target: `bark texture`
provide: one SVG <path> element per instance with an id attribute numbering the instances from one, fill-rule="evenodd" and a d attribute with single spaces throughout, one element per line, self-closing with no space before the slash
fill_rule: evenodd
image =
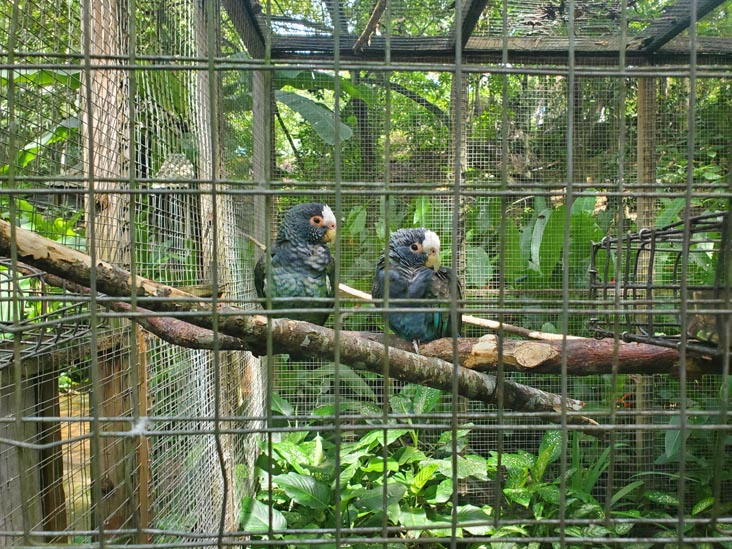
<path id="1" fill-rule="evenodd" d="M 182 291 L 130 273 L 106 262 L 97 261 L 94 270 L 89 256 L 0 220 L 0 254 L 10 255 L 13 247 L 19 260 L 83 287 L 88 286 L 91 274 L 95 276 L 97 291 L 121 300 L 111 302 L 112 309 L 125 313 L 148 330 L 172 343 L 187 347 L 226 350 L 246 350 L 264 356 L 268 351 L 300 358 L 338 359 L 351 367 L 381 374 L 387 371 L 393 378 L 450 391 L 456 382 L 459 395 L 487 403 L 496 403 L 500 396 L 505 406 L 514 410 L 555 413 L 564 410 L 575 412 L 581 410 L 584 403 L 506 380 L 499 386 L 494 377 L 483 372 L 495 369 L 501 360 L 506 370 L 561 373 L 564 347 L 567 372 L 576 376 L 612 372 L 614 362 L 618 373 L 674 372 L 679 356 L 675 350 L 646 345 L 580 338 L 564 341 L 525 341 L 485 336 L 479 339 L 463 338 L 438 340 L 422 346 L 418 355 L 409 351 L 409 343 L 376 335 L 334 330 L 305 322 L 269 318 L 239 308 L 216 304 L 216 300 L 204 300 Z M 594 424 L 593 420 L 579 416 L 570 416 L 570 422 Z M 701 362 L 702 370 L 714 370 L 714 362 Z M 128 303 L 131 295 L 137 296 L 135 305 Z M 462 367 L 453 365 L 454 354 Z"/>

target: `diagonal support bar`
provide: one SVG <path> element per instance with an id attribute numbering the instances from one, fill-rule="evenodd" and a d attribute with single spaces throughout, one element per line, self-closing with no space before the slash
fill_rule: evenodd
<path id="1" fill-rule="evenodd" d="M 464 48 L 472 34 L 477 24 L 479 18 L 489 0 L 466 0 L 462 10 L 461 33 L 461 46 Z M 451 30 L 450 35 L 449 46 L 450 50 L 454 50 L 457 34 L 456 30 L 457 21 Z"/>
<path id="2" fill-rule="evenodd" d="M 645 38 L 639 51 L 646 54 L 654 53 L 690 26 L 691 20 L 691 3 L 687 0 L 678 0 L 677 2 L 669 6 L 664 10 L 664 14 L 648 27 L 643 33 Z M 727 0 L 698 0 L 696 17 L 698 21 Z"/>

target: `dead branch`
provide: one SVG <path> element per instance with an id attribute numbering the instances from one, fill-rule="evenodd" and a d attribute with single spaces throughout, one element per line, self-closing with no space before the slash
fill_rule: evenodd
<path id="1" fill-rule="evenodd" d="M 133 308 L 129 303 L 115 302 L 109 306 L 115 311 L 131 314 L 130 318 L 142 327 L 165 341 L 178 346 L 197 349 L 220 350 L 246 350 L 246 345 L 241 339 L 200 327 L 174 317 L 161 316 L 150 310 L 138 306 Z"/>
<path id="2" fill-rule="evenodd" d="M 354 44 L 352 48 L 354 52 L 359 52 L 363 50 L 365 45 L 370 45 L 371 39 L 379 24 L 380 19 L 387 6 L 387 0 L 378 0 L 367 23 L 363 31 Z"/>
<path id="3" fill-rule="evenodd" d="M 418 355 L 342 331 L 336 335 L 333 330 L 308 323 L 282 319 L 272 319 L 233 307 L 219 307 L 214 311 L 211 302 L 199 300 L 184 292 L 139 276 L 134 277 L 127 271 L 102 261 L 97 261 L 94 271 L 97 288 L 112 297 L 126 298 L 133 295 L 152 298 L 144 301 L 144 307 L 172 313 L 170 317 L 147 317 L 133 316 L 133 320 L 147 322 L 147 327 L 160 336 L 169 331 L 166 336 L 181 344 L 206 345 L 219 336 L 182 326 L 189 323 L 209 331 L 216 325 L 219 333 L 239 340 L 241 344 L 225 337 L 223 345 L 235 345 L 259 355 L 267 354 L 267 339 L 271 338 L 273 351 L 299 357 L 334 359 L 337 350 L 339 360 L 356 368 L 382 374 L 387 363 L 390 376 L 395 378 L 448 391 L 452 390 L 455 375 L 459 395 L 489 403 L 496 402 L 500 390 L 504 405 L 515 410 L 540 412 L 579 411 L 583 406 L 583 402 L 507 381 L 498 386 L 495 377 L 456 366 L 438 358 Z M 45 238 L 0 220 L 0 254 L 10 255 L 12 245 L 15 249 L 19 260 L 80 285 L 88 285 L 93 268 L 90 257 Z M 185 321 L 172 318 L 172 314 L 185 311 L 204 313 L 186 317 Z M 593 420 L 579 416 L 570 416 L 571 421 L 586 424 L 596 424 Z M 132 311 L 131 306 L 114 304 L 119 310 Z"/>
<path id="4" fill-rule="evenodd" d="M 658 373 L 677 374 L 680 358 L 678 350 L 646 344 L 617 342 L 610 338 L 602 339 L 577 338 L 566 340 L 566 372 L 570 375 L 595 375 L 612 373 L 615 361 L 617 374 L 649 374 Z M 465 368 L 484 372 L 497 370 L 500 352 L 505 371 L 518 371 L 551 374 L 562 373 L 562 341 L 529 341 L 503 338 L 499 346 L 499 339 L 492 335 L 487 335 L 480 338 L 461 338 L 457 340 L 457 352 L 460 364 Z M 721 373 L 722 362 L 713 358 L 688 355 L 686 364 L 688 374 Z M 420 353 L 452 361 L 453 347 L 450 340 L 437 340 L 421 346 Z"/>

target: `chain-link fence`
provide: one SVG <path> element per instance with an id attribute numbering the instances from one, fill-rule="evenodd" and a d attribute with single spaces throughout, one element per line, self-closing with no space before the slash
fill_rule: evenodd
<path id="1" fill-rule="evenodd" d="M 729 230 L 724 224 L 732 195 L 732 18 L 721 0 L 594 2 L 301 2 L 112 0 L 55 4 L 15 0 L 0 9 L 0 545 L 169 546 L 605 547 L 625 543 L 640 547 L 730 546 L 728 387 L 730 346 Z M 322 301 L 272 293 L 282 276 L 297 287 L 311 257 L 276 258 L 278 230 L 295 204 L 327 203 L 337 220 L 332 279 L 322 279 Z M 426 296 L 400 291 L 399 258 L 388 255 L 382 300 L 371 300 L 376 269 L 394 230 L 421 226 L 439 235 L 441 264 L 458 275 Z M 281 319 L 318 305 L 331 313 L 324 328 Z M 402 321 L 385 327 L 384 310 L 416 313 Z M 322 209 L 308 222 L 318 225 L 328 216 Z"/>

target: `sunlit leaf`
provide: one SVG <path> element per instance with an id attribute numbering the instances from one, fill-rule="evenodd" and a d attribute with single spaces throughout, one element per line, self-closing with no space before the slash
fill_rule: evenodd
<path id="1" fill-rule="evenodd" d="M 311 476 L 295 473 L 288 473 L 281 475 L 277 475 L 272 478 L 273 483 L 277 485 L 285 491 L 285 493 L 297 503 L 315 509 L 325 509 L 329 506 L 331 492 L 329 486 L 317 480 Z"/>
<path id="2" fill-rule="evenodd" d="M 334 113 L 324 106 L 308 98 L 296 93 L 277 90 L 275 93 L 276 100 L 282 102 L 291 109 L 299 114 L 310 124 L 321 139 L 330 145 L 336 145 L 336 135 L 341 142 L 348 140 L 352 137 L 353 133 L 352 129 L 348 126 L 340 121 L 336 124 Z"/>
<path id="3" fill-rule="evenodd" d="M 652 502 L 660 504 L 666 506 L 674 508 L 678 508 L 679 504 L 679 501 L 676 495 L 665 492 L 657 491 L 649 491 L 644 494 L 645 497 Z"/>
<path id="4" fill-rule="evenodd" d="M 80 73 L 80 69 L 13 69 L 13 79 L 17 83 L 29 83 L 44 87 L 52 85 L 62 85 L 72 89 L 77 89 L 81 86 Z M 0 83 L 7 85 L 10 74 L 6 68 L 0 71 Z"/>

